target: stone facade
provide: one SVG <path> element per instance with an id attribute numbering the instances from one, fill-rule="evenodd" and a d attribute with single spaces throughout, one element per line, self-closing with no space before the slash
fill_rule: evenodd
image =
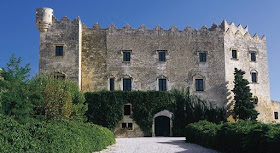
<path id="1" fill-rule="evenodd" d="M 259 38 L 258 34 L 251 36 L 248 32 L 248 27 L 244 28 L 240 25 L 235 27 L 234 23 L 228 24 L 225 20 L 219 25 L 214 23 L 209 29 L 205 26 L 198 30 L 188 27 L 183 30 L 178 30 L 174 25 L 168 30 L 163 30 L 159 25 L 152 29 L 148 29 L 142 24 L 138 29 L 134 29 L 128 25 L 120 29 L 111 24 L 108 28 L 101 28 L 97 23 L 91 28 L 86 27 L 78 17 L 71 22 L 66 16 L 59 21 L 53 16 L 53 10 L 49 8 L 39 8 L 36 13 L 36 24 L 40 32 L 40 64 L 39 72 L 49 75 L 53 75 L 57 73 L 63 74 L 67 79 L 72 80 L 78 84 L 81 90 L 85 92 L 89 91 L 110 90 L 110 79 L 114 79 L 114 86 L 115 90 L 123 90 L 123 79 L 128 78 L 132 79 L 132 90 L 159 90 L 159 79 L 166 79 L 166 84 L 167 90 L 175 89 L 184 89 L 190 86 L 191 92 L 219 107 L 223 107 L 232 108 L 233 93 L 234 67 L 244 70 L 246 73 L 245 78 L 251 81 L 251 73 L 257 73 L 257 82 L 251 82 L 250 87 L 254 96 L 259 99 L 257 109 L 260 113 L 258 119 L 263 122 L 279 122 L 274 117 L 274 112 L 279 112 L 279 107 L 277 102 L 271 102 L 270 97 L 266 41 L 265 37 Z M 197 91 L 195 83 L 196 79 L 203 79 L 203 91 Z M 130 62 L 123 61 L 123 51 L 130 51 L 131 57 Z M 56 56 L 55 46 L 63 46 L 63 56 Z M 166 55 L 166 61 L 159 61 L 159 51 L 164 51 Z M 201 52 L 206 54 L 206 62 L 201 62 L 199 56 Z M 256 61 L 250 61 L 251 52 L 256 53 Z M 232 60 L 232 50 L 236 50 L 237 54 L 237 58 Z"/>

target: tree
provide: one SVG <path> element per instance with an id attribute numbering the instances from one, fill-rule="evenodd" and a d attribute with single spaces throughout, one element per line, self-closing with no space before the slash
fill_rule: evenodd
<path id="1" fill-rule="evenodd" d="M 12 117 L 20 121 L 21 122 L 25 122 L 25 121 L 29 116 L 32 112 L 32 107 L 33 107 L 28 95 L 29 95 L 28 87 L 26 82 L 29 76 L 30 68 L 29 69 L 29 64 L 26 64 L 25 67 L 21 67 L 21 58 L 16 58 L 14 54 L 12 54 L 12 58 L 11 56 L 9 63 L 8 62 L 7 67 L 2 69 L 1 74 L 2 79 L 0 79 L 0 102 L 2 106 L 1 111 L 4 114 Z"/>
<path id="2" fill-rule="evenodd" d="M 77 85 L 71 82 L 65 80 L 57 79 L 51 77 L 47 77 L 42 75 L 33 78 L 29 81 L 29 85 L 31 93 L 29 98 L 32 99 L 34 106 L 34 117 L 39 118 L 44 120 L 59 119 L 69 119 L 80 120 L 84 121 L 86 119 L 84 115 L 87 110 L 87 105 L 83 103 L 85 102 L 84 94 L 80 92 Z"/>
<path id="3" fill-rule="evenodd" d="M 234 78 L 234 88 L 233 90 L 235 103 L 233 113 L 234 111 L 234 116 L 233 116 L 235 120 L 241 119 L 244 120 L 256 120 L 257 117 L 259 113 L 254 109 L 257 103 L 256 99 L 254 99 L 252 98 L 252 94 L 250 91 L 249 84 L 248 80 L 244 79 L 243 76 L 245 73 L 245 72 L 236 68 L 235 67 Z"/>

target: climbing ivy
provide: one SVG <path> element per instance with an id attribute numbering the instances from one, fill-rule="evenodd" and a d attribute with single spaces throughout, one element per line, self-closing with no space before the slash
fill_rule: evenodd
<path id="1" fill-rule="evenodd" d="M 153 119 L 154 115 L 159 112 L 166 109 L 171 109 L 173 101 L 173 96 L 169 92 L 155 91 L 99 91 L 97 92 L 89 92 L 85 93 L 86 103 L 88 103 L 88 110 L 86 114 L 88 118 L 88 121 L 101 125 L 110 129 L 114 130 L 119 121 L 123 118 L 123 106 L 128 103 L 132 104 L 132 109 L 133 113 L 131 117 L 140 127 L 144 132 L 146 136 L 151 136 Z"/>

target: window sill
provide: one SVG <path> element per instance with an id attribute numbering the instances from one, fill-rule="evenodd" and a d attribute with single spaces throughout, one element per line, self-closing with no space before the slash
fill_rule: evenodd
<path id="1" fill-rule="evenodd" d="M 236 58 L 231 58 L 231 60 L 238 61 L 240 60 Z"/>
<path id="2" fill-rule="evenodd" d="M 260 84 L 257 82 L 250 82 L 250 84 Z"/>

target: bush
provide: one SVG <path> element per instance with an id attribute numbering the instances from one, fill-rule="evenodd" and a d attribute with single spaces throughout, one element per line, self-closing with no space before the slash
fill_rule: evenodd
<path id="1" fill-rule="evenodd" d="M 8 152 L 6 153 L 15 152 L 31 152 L 29 153 L 38 152 L 52 153 L 56 152 L 67 153 L 72 152 L 74 153 L 99 151 L 116 142 L 115 141 L 113 133 L 109 130 L 103 127 L 98 126 L 90 123 L 84 123 L 75 121 L 61 120 L 53 120 L 48 123 L 35 121 L 31 123 L 24 124 L 20 124 L 16 121 L 8 117 L 0 116 L 0 152 Z"/>
<path id="2" fill-rule="evenodd" d="M 87 119 L 84 115 L 87 110 L 87 106 L 88 105 L 84 104 L 85 100 L 83 93 L 80 92 L 77 85 L 71 82 L 50 77 L 42 76 L 38 76 L 40 77 L 35 77 L 31 79 L 28 83 L 30 94 L 29 98 L 32 102 L 34 107 L 34 112 L 33 116 L 42 120 L 61 119 L 71 119 L 84 121 Z"/>
<path id="3" fill-rule="evenodd" d="M 253 121 L 243 121 L 241 120 L 236 123 L 215 124 L 205 121 L 201 121 L 197 123 L 189 124 L 186 128 L 185 135 L 186 133 L 186 141 L 195 143 L 200 144 L 204 146 L 213 148 L 224 152 L 231 153 L 237 153 L 235 152 L 244 153 L 275 153 L 279 152 L 280 134 L 280 125 L 264 124 Z"/>
<path id="4" fill-rule="evenodd" d="M 124 104 L 131 103 L 132 107 L 133 114 L 131 116 L 144 132 L 146 136 L 151 136 L 151 132 L 153 120 L 154 115 L 160 111 L 171 108 L 172 102 L 172 96 L 169 92 L 155 91 L 128 91 L 130 92 L 124 91 L 99 91 L 97 92 L 91 92 L 85 93 L 86 102 L 88 105 L 88 110 L 86 114 L 89 121 L 95 124 L 101 125 L 110 129 L 113 130 L 121 119 L 123 119 L 123 114 L 124 114 L 123 110 Z"/>

